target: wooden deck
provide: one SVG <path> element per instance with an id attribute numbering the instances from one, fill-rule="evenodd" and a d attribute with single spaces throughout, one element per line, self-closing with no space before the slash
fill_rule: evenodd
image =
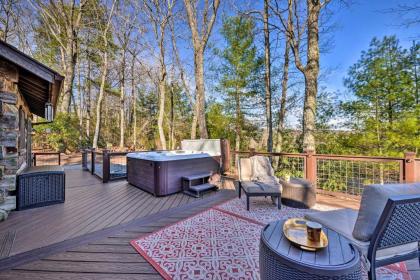
<path id="1" fill-rule="evenodd" d="M 69 214 L 67 218 L 74 220 L 71 226 L 66 224 L 66 219 L 55 218 L 42 220 L 49 225 L 43 227 L 36 223 L 32 224 L 31 233 L 20 232 L 19 242 L 23 241 L 26 245 L 20 245 L 18 250 L 13 250 L 16 255 L 0 260 L 0 279 L 87 279 L 91 280 L 100 279 L 162 279 L 155 269 L 135 251 L 129 243 L 132 239 L 148 233 L 204 210 L 224 201 L 235 197 L 235 192 L 231 190 L 224 190 L 206 195 L 202 199 L 198 199 L 179 194 L 163 198 L 157 198 L 123 182 L 102 185 L 96 178 L 87 173 L 73 172 L 66 171 L 69 176 L 68 187 L 69 194 L 74 191 L 79 192 L 88 189 L 93 191 L 90 199 L 86 199 L 85 204 L 91 201 L 94 205 L 89 205 L 80 213 L 74 216 Z M 119 206 L 110 211 L 107 203 L 98 201 L 117 195 L 121 196 Z M 49 241 L 47 246 L 25 252 L 21 252 L 37 246 L 29 244 L 34 241 L 38 246 L 49 238 L 42 238 L 42 233 L 56 241 Z M 23 217 L 13 223 L 13 213 L 8 221 L 9 225 L 28 229 L 23 224 L 18 226 Z M 109 195 L 99 198 L 93 198 L 100 194 L 94 189 L 100 186 Z M 33 215 L 37 215 L 37 221 L 43 215 L 38 212 L 49 215 L 41 209 L 31 210 Z M 79 200 L 75 194 L 67 198 L 66 203 L 73 204 L 72 200 Z M 55 208 L 60 209 L 59 205 L 49 207 L 51 212 L 56 212 Z M 54 234 L 45 229 L 55 229 Z M 92 206 L 96 211 L 88 211 Z M 65 215 L 58 210 L 60 217 Z M 66 229 L 59 229 L 59 224 Z M 133 205 L 132 199 L 138 202 Z M 84 211 L 89 217 L 83 216 Z M 52 222 L 56 226 L 49 226 Z"/>
<path id="2" fill-rule="evenodd" d="M 224 190 L 207 195 L 202 199 L 196 199 L 180 194 L 159 198 L 154 197 L 122 181 L 103 184 L 95 177 L 79 170 L 66 170 L 67 184 L 66 203 L 42 208 L 12 213 L 7 221 L 0 224 L 0 234 L 15 229 L 16 239 L 11 251 L 13 256 L 0 260 L 0 279 L 63 279 L 83 279 L 87 280 L 104 279 L 162 279 L 153 267 L 134 250 L 128 241 L 183 219 L 235 196 L 235 192 L 231 190 Z M 413 260 L 408 265 L 414 279 L 420 279 L 420 271 L 417 261 Z M 342 206 L 343 201 L 335 201 L 330 197 L 320 197 L 324 202 Z"/>
<path id="3" fill-rule="evenodd" d="M 123 224 L 136 219 L 154 214 L 168 209 L 183 206 L 198 199 L 181 194 L 164 197 L 155 197 L 130 185 L 124 180 L 104 184 L 94 176 L 80 170 L 66 170 L 66 203 L 22 211 L 13 211 L 5 222 L 0 223 L 0 234 L 14 229 L 16 236 L 9 255 L 13 255 L 42 247 L 113 226 Z"/>

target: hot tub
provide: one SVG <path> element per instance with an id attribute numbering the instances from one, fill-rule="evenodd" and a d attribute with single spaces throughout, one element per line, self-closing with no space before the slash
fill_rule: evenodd
<path id="1" fill-rule="evenodd" d="M 182 186 L 181 177 L 188 176 L 209 172 L 219 172 L 220 166 L 220 154 L 212 152 L 185 150 L 178 150 L 176 151 L 158 151 L 131 153 L 127 154 L 127 179 L 129 183 L 141 189 L 151 193 L 157 196 L 163 196 L 182 191 Z"/>

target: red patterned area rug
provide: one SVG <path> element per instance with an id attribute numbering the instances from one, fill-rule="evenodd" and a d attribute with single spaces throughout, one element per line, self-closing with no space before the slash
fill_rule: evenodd
<path id="1" fill-rule="evenodd" d="M 259 238 L 263 226 L 225 213 L 215 209 L 210 209 L 151 234 L 131 242 L 137 251 L 166 279 L 259 279 Z"/>
<path id="2" fill-rule="evenodd" d="M 132 246 L 166 279 L 259 279 L 259 240 L 261 231 L 264 225 L 272 221 L 290 217 L 301 217 L 309 211 L 322 211 L 335 209 L 327 206 L 317 205 L 313 210 L 296 209 L 283 206 L 281 210 L 274 206 L 268 198 L 253 199 L 250 212 L 246 210 L 244 200 L 234 199 L 219 205 L 212 209 L 205 211 L 138 239 L 131 241 Z M 412 280 L 404 263 L 400 263 L 377 269 L 377 279 L 386 280 Z"/>

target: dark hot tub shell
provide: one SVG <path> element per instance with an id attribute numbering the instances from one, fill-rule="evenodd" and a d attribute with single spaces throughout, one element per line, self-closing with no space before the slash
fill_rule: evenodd
<path id="1" fill-rule="evenodd" d="M 181 178 L 184 176 L 189 176 L 207 172 L 219 172 L 220 164 L 220 157 L 210 157 L 165 161 L 157 161 L 134 158 L 127 157 L 127 179 L 129 183 L 156 196 L 164 196 L 182 191 L 182 185 Z"/>

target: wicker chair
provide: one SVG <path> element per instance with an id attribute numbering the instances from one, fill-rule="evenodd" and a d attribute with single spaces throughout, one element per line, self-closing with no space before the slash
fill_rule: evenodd
<path id="1" fill-rule="evenodd" d="M 63 167 L 59 166 L 34 166 L 28 168 L 19 174 L 17 176 L 17 196 L 16 200 L 17 206 L 17 210 L 21 210 L 38 207 L 46 206 L 58 203 L 64 203 L 65 199 L 65 173 Z"/>
<path id="2" fill-rule="evenodd" d="M 418 258 L 420 263 L 420 249 L 419 245 L 420 237 L 420 184 L 398 184 L 394 185 L 374 185 L 366 187 L 362 197 L 361 206 L 360 210 L 356 211 L 349 209 L 344 209 L 307 214 L 305 218 L 318 222 L 329 228 L 333 229 L 346 237 L 358 248 L 365 262 L 368 272 L 369 279 L 376 279 L 376 268 L 403 261 Z M 398 194 L 399 190 L 402 194 Z"/>

